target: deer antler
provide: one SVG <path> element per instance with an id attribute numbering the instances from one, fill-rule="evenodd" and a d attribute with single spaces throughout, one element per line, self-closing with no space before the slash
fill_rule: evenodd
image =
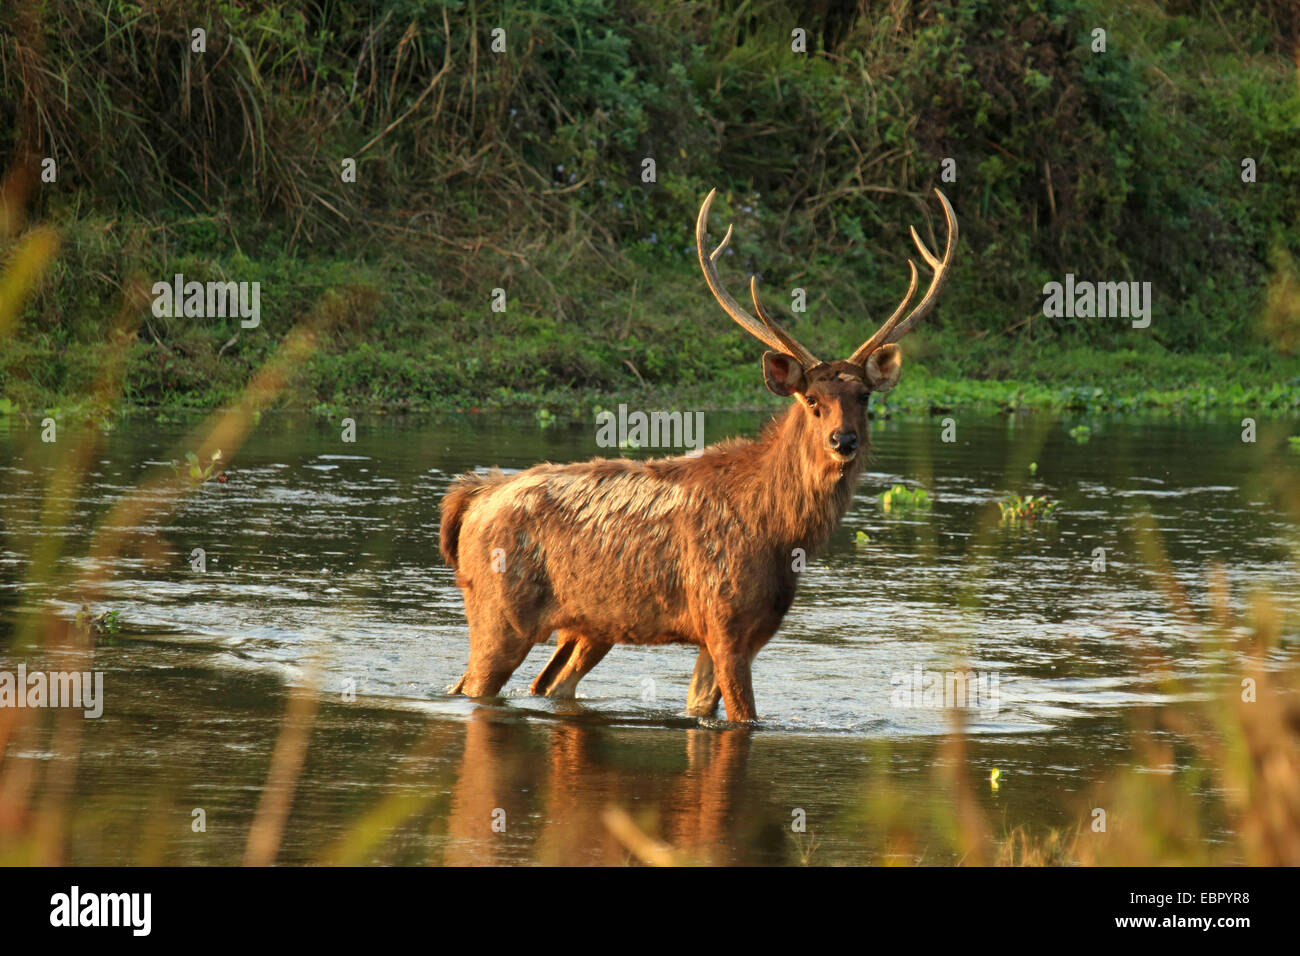
<path id="1" fill-rule="evenodd" d="M 743 309 L 724 287 L 717 273 L 716 261 L 729 244 L 733 231 L 730 224 L 723 239 L 712 253 L 706 253 L 706 235 L 709 212 L 717 190 L 713 189 L 704 200 L 699 212 L 696 225 L 696 244 L 701 265 L 707 284 L 718 302 L 732 319 L 752 335 L 774 350 L 791 356 L 806 370 L 822 363 L 768 315 L 758 301 L 755 280 L 751 277 L 751 293 L 761 322 Z"/>
<path id="2" fill-rule="evenodd" d="M 915 229 L 911 227 L 911 236 L 921 256 L 934 272 L 928 289 L 922 300 L 905 318 L 901 318 L 917 287 L 917 271 L 914 261 L 908 259 L 911 276 L 908 291 L 893 314 L 866 342 L 855 351 L 848 361 L 857 365 L 864 365 L 869 355 L 883 345 L 898 341 L 932 310 L 939 292 L 946 281 L 958 238 L 958 227 L 952 207 L 942 192 L 937 187 L 934 191 L 943 206 L 948 232 L 943 259 L 936 258 L 921 240 Z"/>

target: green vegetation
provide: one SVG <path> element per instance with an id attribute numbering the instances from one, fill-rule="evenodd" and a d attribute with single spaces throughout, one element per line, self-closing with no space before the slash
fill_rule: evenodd
<path id="1" fill-rule="evenodd" d="M 881 510 L 886 513 L 896 510 L 927 510 L 931 507 L 932 503 L 927 491 L 923 488 L 909 489 L 901 484 L 896 484 L 888 490 L 878 495 Z"/>
<path id="2" fill-rule="evenodd" d="M 1030 525 L 1039 520 L 1054 520 L 1054 513 L 1060 503 L 1041 496 L 1030 495 L 1024 496 L 1014 493 L 998 503 L 1002 523 L 1011 526 Z"/>
<path id="3" fill-rule="evenodd" d="M 114 610 L 105 611 L 95 615 L 88 606 L 83 605 L 79 610 L 75 618 L 75 625 L 87 634 L 117 636 L 121 631 L 120 611 Z"/>
<path id="4" fill-rule="evenodd" d="M 861 11 L 768 1 L 560 0 L 494 5 L 413 0 L 143 4 L 17 1 L 0 11 L 0 157 L 6 202 L 25 196 L 26 221 L 54 228 L 60 245 L 0 350 L 0 396 L 27 412 L 89 404 L 109 346 L 125 344 L 125 402 L 150 408 L 210 407 L 230 401 L 301 320 L 323 309 L 332 316 L 279 399 L 292 407 L 420 409 L 576 405 L 615 395 L 710 407 L 760 404 L 759 347 L 724 317 L 705 291 L 692 250 L 694 213 L 709 187 L 720 188 L 711 234 L 737 225 L 724 273 L 735 291 L 756 270 L 773 309 L 806 288 L 808 311 L 788 317 L 793 331 L 820 354 L 847 355 L 889 312 L 905 287 L 909 224 L 928 238 L 941 161 L 955 159 L 957 182 L 942 184 L 962 220 L 960 259 L 936 314 L 905 343 L 908 369 L 887 407 L 1200 408 L 1221 405 L 1282 409 L 1300 407 L 1300 103 L 1292 54 L 1300 35 L 1300 11 L 1283 0 L 944 0 Z M 1149 330 L 1120 319 L 1048 319 L 1041 314 L 1042 285 L 1072 272 L 1082 279 L 1152 282 L 1155 306 Z M 155 318 L 148 308 L 151 284 L 181 272 L 187 279 L 261 282 L 262 325 L 244 330 L 237 319 Z M 0 229 L 0 269 L 12 270 L 22 233 L 22 216 L 7 213 Z M 206 26 L 207 53 L 190 52 L 192 26 Z M 790 51 L 792 27 L 808 30 L 808 53 Z M 38 180 L 45 156 L 57 159 L 58 183 Z M 492 29 L 506 29 L 507 53 L 490 52 Z M 1107 29 L 1107 52 L 1090 50 L 1096 26 Z M 1242 159 L 1255 160 L 1258 182 L 1242 182 Z M 656 182 L 642 182 L 643 159 L 656 160 Z M 356 159 L 356 182 L 342 180 L 343 159 Z M 490 309 L 495 288 L 506 290 L 506 312 Z"/>
<path id="5" fill-rule="evenodd" d="M 198 454 L 192 451 L 185 453 L 186 464 L 182 466 L 179 462 L 173 461 L 172 468 L 178 476 L 182 476 L 196 484 L 200 484 L 210 479 L 219 469 L 222 456 L 221 450 L 213 451 L 207 462 L 201 462 Z"/>

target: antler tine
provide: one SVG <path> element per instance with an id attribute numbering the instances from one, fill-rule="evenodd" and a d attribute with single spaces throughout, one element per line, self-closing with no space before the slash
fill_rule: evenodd
<path id="1" fill-rule="evenodd" d="M 887 337 L 894 329 L 910 302 L 918 285 L 918 272 L 914 261 L 909 258 L 908 263 L 910 274 L 909 288 L 895 310 L 876 332 L 850 357 L 849 361 L 855 364 L 863 364 L 865 358 L 887 341 Z"/>
<path id="2" fill-rule="evenodd" d="M 730 223 L 723 238 L 718 245 L 712 252 L 709 257 L 711 262 L 715 264 L 719 257 L 729 244 L 731 238 L 733 234 L 733 227 Z"/>
<path id="3" fill-rule="evenodd" d="M 854 364 L 863 365 L 870 354 L 882 346 L 899 340 L 933 309 L 938 293 L 946 282 L 956 246 L 958 235 L 958 225 L 950 203 L 937 187 L 934 191 L 943 206 L 948 232 L 944 253 L 942 260 L 936 258 L 921 240 L 914 227 L 909 231 L 922 258 L 933 271 L 931 282 L 923 299 L 905 318 L 899 319 L 917 287 L 917 275 L 915 263 L 910 258 L 911 280 L 907 294 L 894 313 L 848 360 Z"/>
<path id="4" fill-rule="evenodd" d="M 819 363 L 817 359 L 791 336 L 769 319 L 760 322 L 743 309 L 724 287 L 717 273 L 716 262 L 730 241 L 733 231 L 730 224 L 722 240 L 714 251 L 706 254 L 706 236 L 709 211 L 717 190 L 713 188 L 704 200 L 697 217 L 696 230 L 696 245 L 701 267 L 708 285 L 716 300 L 733 320 L 753 336 L 774 350 L 790 355 L 797 360 L 807 369 Z"/>
<path id="5" fill-rule="evenodd" d="M 938 268 L 940 262 L 927 247 L 921 239 L 914 226 L 909 227 L 910 234 L 918 250 L 925 261 L 932 270 Z"/>
<path id="6" fill-rule="evenodd" d="M 806 370 L 820 363 L 817 359 L 785 330 L 767 311 L 760 302 L 757 291 L 757 275 L 751 275 L 750 284 L 751 297 L 758 317 L 775 336 L 782 342 L 784 346 L 781 350 L 796 358 Z"/>

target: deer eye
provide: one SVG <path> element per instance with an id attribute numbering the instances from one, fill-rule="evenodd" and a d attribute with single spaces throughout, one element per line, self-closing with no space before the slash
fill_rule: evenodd
<path id="1" fill-rule="evenodd" d="M 805 395 L 806 402 L 810 410 L 816 410 L 819 404 L 816 397 L 809 395 Z"/>
<path id="2" fill-rule="evenodd" d="M 868 391 L 860 394 L 858 400 L 861 405 L 866 406 L 869 404 L 870 396 L 870 392 Z"/>

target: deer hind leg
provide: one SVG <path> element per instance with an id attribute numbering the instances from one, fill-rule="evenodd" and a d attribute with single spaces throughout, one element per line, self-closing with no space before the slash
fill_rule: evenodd
<path id="1" fill-rule="evenodd" d="M 465 673 L 451 690 L 451 694 L 461 694 L 471 697 L 488 697 L 497 695 L 513 673 L 524 660 L 535 641 L 531 635 L 525 635 L 508 622 L 493 614 L 474 614 L 470 621 L 470 656 Z"/>
<path id="2" fill-rule="evenodd" d="M 688 691 L 687 712 L 690 716 L 705 717 L 715 715 L 722 695 L 717 682 L 712 658 L 707 648 L 701 646 Z"/>
<path id="3" fill-rule="evenodd" d="M 611 644 L 594 642 L 574 630 L 559 630 L 557 634 L 557 648 L 549 661 L 530 688 L 532 694 L 554 698 L 571 698 L 575 696 L 577 685 L 603 658 L 613 648 Z"/>

